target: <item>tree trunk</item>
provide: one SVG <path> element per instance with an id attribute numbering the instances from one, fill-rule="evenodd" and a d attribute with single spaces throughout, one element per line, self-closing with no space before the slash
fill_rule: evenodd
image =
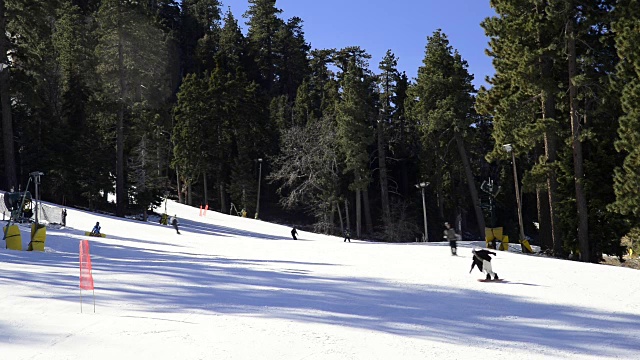
<path id="1" fill-rule="evenodd" d="M 550 229 L 553 246 L 553 252 L 555 256 L 562 256 L 563 250 L 562 238 L 559 227 L 559 219 L 556 211 L 557 207 L 557 193 L 558 185 L 555 172 L 551 166 L 547 176 L 547 188 L 549 211 L 548 211 Z M 557 158 L 557 136 L 555 132 L 555 126 L 545 129 L 544 137 L 545 157 L 547 165 L 553 165 Z M 542 93 L 542 115 L 544 120 L 554 119 L 555 115 L 555 100 L 550 90 L 545 89 Z M 543 78 L 548 79 L 552 76 L 552 65 L 550 60 L 544 58 L 543 62 L 542 73 Z"/>
<path id="2" fill-rule="evenodd" d="M 357 188 L 356 193 L 356 234 L 359 239 L 361 237 L 362 223 L 362 209 L 361 202 L 362 204 L 361 195 L 361 190 Z"/>
<path id="3" fill-rule="evenodd" d="M 365 222 L 367 233 L 370 234 L 373 232 L 373 226 L 370 208 L 370 204 L 369 199 L 368 192 L 367 188 L 362 191 L 363 199 L 363 203 L 365 219 Z"/>
<path id="4" fill-rule="evenodd" d="M 444 161 L 440 161 L 439 156 L 436 156 L 435 164 L 436 162 L 436 168 L 444 170 L 435 173 L 434 176 L 435 183 L 434 187 L 436 196 L 436 205 L 438 209 L 439 218 L 438 221 L 445 219 L 444 210 L 444 203 L 443 198 L 444 200 L 443 189 L 443 179 L 442 172 L 446 171 L 444 165 Z M 429 214 L 428 210 L 426 214 Z"/>
<path id="5" fill-rule="evenodd" d="M 218 189 L 219 187 L 220 205 L 220 211 L 223 213 L 227 213 L 226 197 L 224 189 L 224 184 L 221 182 L 223 181 L 218 180 L 219 182 Z"/>
<path id="6" fill-rule="evenodd" d="M 545 208 L 539 219 L 541 230 L 550 234 L 551 239 L 553 246 L 553 252 L 555 256 L 561 256 L 563 251 L 562 237 L 559 227 L 559 219 L 556 211 L 557 207 L 557 194 L 558 184 L 555 172 L 551 166 L 547 174 L 546 184 L 548 199 L 548 213 Z M 556 102 L 554 97 L 555 82 L 553 71 L 553 54 L 545 53 L 540 56 L 541 82 L 544 84 L 541 93 L 541 105 L 542 117 L 545 124 L 551 120 L 555 120 L 555 110 Z M 557 138 L 555 125 L 547 125 L 545 129 L 544 136 L 545 165 L 555 165 L 558 139 Z M 539 30 L 538 35 L 538 44 L 540 48 L 548 46 L 543 43 L 542 34 Z M 544 13 L 541 7 L 536 6 L 536 11 L 540 14 Z M 542 223 L 542 219 L 548 217 L 549 221 L 548 225 Z"/>
<path id="7" fill-rule="evenodd" d="M 444 203 L 443 199 L 444 199 L 442 184 L 442 178 L 440 175 L 436 175 L 438 183 L 436 185 L 436 189 L 437 203 L 440 219 L 444 219 L 445 218 L 444 211 Z M 428 215 L 428 210 L 427 213 Z"/>
<path id="8" fill-rule="evenodd" d="M 384 132 L 384 126 L 383 121 L 378 121 L 377 127 L 378 133 L 379 172 L 381 191 L 381 199 L 383 223 L 385 228 L 389 228 L 391 221 L 391 215 L 389 202 L 388 179 L 386 160 L 386 146 Z"/>
<path id="9" fill-rule="evenodd" d="M 208 193 L 207 186 L 208 188 L 207 181 L 207 175 L 206 171 L 203 171 L 203 184 L 204 196 L 203 205 L 202 203 L 203 209 L 207 204 L 208 206 Z"/>
<path id="10" fill-rule="evenodd" d="M 12 191 L 16 190 L 18 185 L 17 178 L 15 158 L 13 124 L 11 108 L 9 80 L 10 82 L 9 68 L 5 67 L 0 72 L 0 107 L 2 110 L 2 132 L 3 136 L 2 140 L 3 144 L 4 162 L 5 184 L 7 190 Z M 0 0 L 0 64 L 8 65 L 7 51 L 8 49 L 8 40 L 6 37 L 6 19 L 5 15 L 6 11 L 5 4 L 5 0 Z"/>
<path id="11" fill-rule="evenodd" d="M 549 198 L 546 186 L 541 186 L 536 189 L 537 209 L 537 213 L 539 232 L 539 242 L 542 250 L 546 250 L 553 249 L 553 242 L 551 234 L 549 207 Z"/>
<path id="12" fill-rule="evenodd" d="M 570 114 L 572 137 L 572 145 L 574 165 L 574 179 L 575 185 L 578 225 L 577 233 L 580 253 L 580 260 L 584 262 L 588 262 L 592 260 L 588 236 L 588 214 L 586 196 L 584 185 L 584 169 L 582 148 L 580 123 L 577 106 L 577 90 L 574 81 L 576 74 L 576 54 L 575 37 L 573 19 L 569 19 L 566 32 L 568 37 L 567 42 L 568 52 L 569 92 L 570 110 Z"/>
<path id="13" fill-rule="evenodd" d="M 346 225 L 347 229 L 351 230 L 350 223 L 349 210 L 348 201 L 349 200 L 345 199 L 345 213 Z"/>
<path id="14" fill-rule="evenodd" d="M 181 183 L 178 168 L 176 165 L 176 181 L 178 196 L 178 203 L 182 203 L 183 201 Z"/>
<path id="15" fill-rule="evenodd" d="M 549 204 L 548 188 L 539 184 L 536 188 L 537 218 L 538 224 L 538 240 L 542 250 L 546 250 L 553 249 L 553 243 L 551 229 L 550 209 Z M 544 146 L 541 144 L 536 147 L 535 154 L 536 158 L 541 158 L 544 154 Z M 543 116 L 544 118 L 544 111 Z"/>
<path id="16" fill-rule="evenodd" d="M 464 142 L 460 133 L 456 131 L 454 134 L 459 154 L 463 163 L 465 174 L 475 213 L 477 225 L 478 225 L 478 232 L 481 238 L 484 238 L 485 234 L 485 225 L 484 216 L 482 211 L 474 177 L 472 171 L 470 163 L 465 150 Z"/>
<path id="17" fill-rule="evenodd" d="M 340 208 L 340 204 L 337 202 L 333 204 L 337 209 L 338 214 L 340 223 L 340 229 L 341 233 L 344 233 L 344 227 L 343 220 Z M 345 205 L 346 207 L 346 202 Z"/>
<path id="18" fill-rule="evenodd" d="M 126 196 L 124 186 L 124 122 L 125 104 L 126 84 L 124 58 L 122 40 L 122 35 L 120 29 L 118 29 L 119 42 L 118 45 L 118 61 L 119 71 L 120 95 L 118 113 L 116 136 L 116 150 L 117 154 L 116 163 L 116 216 L 120 217 L 124 217 L 126 200 Z"/>

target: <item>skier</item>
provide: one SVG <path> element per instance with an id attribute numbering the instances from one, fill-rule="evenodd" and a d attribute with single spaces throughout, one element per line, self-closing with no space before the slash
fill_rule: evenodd
<path id="1" fill-rule="evenodd" d="M 486 281 L 492 280 L 490 276 L 493 276 L 493 280 L 499 280 L 497 273 L 493 272 L 491 262 L 491 255 L 496 255 L 496 253 L 488 250 L 480 249 L 481 250 L 472 249 L 473 256 L 473 260 L 469 274 L 473 269 L 476 265 L 480 271 L 486 273 Z"/>
<path id="2" fill-rule="evenodd" d="M 173 215 L 175 216 L 173 217 L 171 223 L 176 230 L 177 234 L 180 234 L 178 227 L 179 223 L 177 217 L 177 215 Z"/>
<path id="3" fill-rule="evenodd" d="M 101 228 L 99 222 L 96 222 L 96 224 L 91 231 L 90 235 L 91 234 L 93 236 L 100 236 L 100 232 Z"/>
<path id="4" fill-rule="evenodd" d="M 291 234 L 293 238 L 293 240 L 297 240 L 297 239 L 296 235 L 298 234 L 297 231 L 296 227 L 293 227 L 291 231 Z"/>
<path id="5" fill-rule="evenodd" d="M 447 221 L 443 224 L 445 225 L 444 236 L 445 240 L 448 240 L 451 248 L 451 253 L 453 256 L 457 256 L 457 240 L 459 236 Z"/>
<path id="6" fill-rule="evenodd" d="M 348 228 L 344 230 L 344 241 L 342 242 L 351 242 L 350 237 L 350 231 Z"/>

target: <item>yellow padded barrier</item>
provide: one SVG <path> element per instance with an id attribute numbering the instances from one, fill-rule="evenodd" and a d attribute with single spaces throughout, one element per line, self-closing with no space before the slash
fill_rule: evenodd
<path id="1" fill-rule="evenodd" d="M 499 247 L 499 250 L 504 251 L 508 251 L 509 249 L 509 237 L 506 235 L 504 235 L 502 239 L 501 243 Z"/>
<path id="2" fill-rule="evenodd" d="M 497 242 L 504 242 L 503 235 L 503 227 L 497 227 L 495 228 L 485 228 L 485 233 L 486 247 L 489 248 L 496 249 L 494 248 L 492 243 L 495 239 L 496 241 Z M 507 238 L 507 243 L 508 241 L 508 236 Z M 502 247 L 502 245 L 499 246 Z"/>
<path id="3" fill-rule="evenodd" d="M 6 225 L 3 229 L 3 233 L 6 233 L 6 248 L 9 249 L 22 251 L 22 244 L 21 233 L 18 225 L 10 225 L 7 231 Z"/>
<path id="4" fill-rule="evenodd" d="M 45 249 L 46 233 L 46 228 L 44 225 L 32 224 L 31 227 L 31 241 L 28 247 L 28 251 L 43 251 L 43 253 Z"/>

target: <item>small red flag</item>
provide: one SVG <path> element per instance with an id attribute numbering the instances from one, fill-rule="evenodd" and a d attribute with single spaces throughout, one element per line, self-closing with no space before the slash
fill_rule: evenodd
<path id="1" fill-rule="evenodd" d="M 80 243 L 79 255 L 80 259 L 80 288 L 86 290 L 94 290 L 94 283 L 92 275 L 92 269 L 90 253 L 89 248 L 89 244 L 88 240 L 81 240 Z"/>

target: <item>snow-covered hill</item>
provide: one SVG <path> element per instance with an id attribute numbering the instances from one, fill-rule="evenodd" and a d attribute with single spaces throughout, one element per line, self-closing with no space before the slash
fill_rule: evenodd
<path id="1" fill-rule="evenodd" d="M 500 251 L 492 264 L 505 283 L 480 283 L 477 269 L 470 275 L 472 243 L 460 243 L 458 258 L 450 256 L 447 243 L 388 244 L 356 241 L 345 243 L 340 238 L 299 231 L 299 241 L 291 240 L 289 227 L 212 212 L 201 218 L 197 209 L 169 201 L 168 212 L 181 218 L 180 236 L 171 227 L 68 209 L 67 228 L 47 228 L 46 253 L 6 250 L 0 240 L 0 359 L 64 360 L 75 359 L 156 359 L 569 359 L 640 358 L 640 273 L 636 270 L 538 257 Z M 82 291 L 82 314 L 80 300 L 78 247 L 80 239 L 90 240 L 95 292 Z M 83 235 L 99 220 L 106 238 L 88 238 Z M 25 248 L 29 237 L 29 229 L 22 229 Z"/>

